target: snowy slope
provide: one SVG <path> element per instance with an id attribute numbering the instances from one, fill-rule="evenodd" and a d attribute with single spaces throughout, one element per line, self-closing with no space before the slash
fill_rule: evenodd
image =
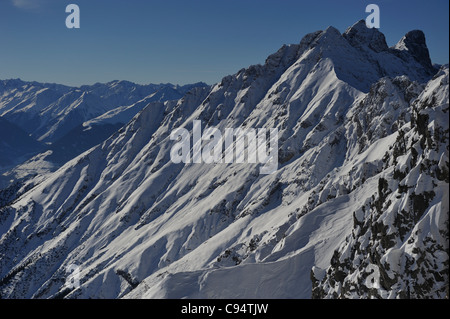
<path id="1" fill-rule="evenodd" d="M 101 144 L 75 158 L 11 204 L 0 209 L 0 293 L 3 298 L 183 298 L 288 298 L 333 297 L 340 274 L 333 275 L 335 255 L 347 249 L 346 238 L 355 232 L 355 213 L 358 223 L 368 223 L 371 218 L 360 213 L 362 207 L 371 205 L 381 195 L 383 202 L 380 219 L 389 224 L 392 220 L 391 211 L 399 200 L 394 193 L 401 188 L 396 171 L 410 169 L 403 178 L 421 179 L 417 167 L 429 157 L 436 160 L 444 180 L 434 181 L 423 174 L 420 191 L 435 192 L 434 200 L 421 203 L 422 209 L 441 218 L 435 227 L 429 226 L 435 217 L 408 226 L 433 232 L 449 219 L 444 187 L 448 185 L 448 148 L 448 120 L 443 115 L 448 109 L 448 65 L 432 79 L 433 73 L 411 48 L 414 41 L 404 41 L 402 46 L 388 48 L 381 33 L 376 30 L 365 30 L 359 22 L 342 33 L 332 27 L 305 36 L 299 44 L 287 45 L 268 57 L 264 65 L 253 65 L 225 78 L 213 87 L 194 89 L 177 101 L 151 103 L 122 128 Z M 170 150 L 174 142 L 168 137 L 175 128 L 184 127 L 191 132 L 193 120 L 201 120 L 202 127 L 213 126 L 222 131 L 228 127 L 279 128 L 278 171 L 268 175 L 259 174 L 259 164 L 175 164 L 170 161 Z M 406 156 L 415 157 L 411 145 L 420 144 L 420 135 L 424 133 L 424 121 L 420 112 L 426 112 L 429 132 L 438 132 L 439 143 L 433 140 L 435 134 L 425 133 L 425 148 L 416 156 L 431 153 L 408 167 Z M 69 267 L 78 265 L 81 286 L 77 288 L 65 285 Z M 445 250 L 433 261 L 443 270 L 448 254 Z M 401 297 L 397 289 L 386 293 L 380 288 L 378 292 L 382 297 Z M 433 237 L 438 245 L 445 245 L 449 233 Z M 430 288 L 437 297 L 441 288 L 437 280 Z M 403 137 L 407 139 L 400 155 L 398 149 Z M 419 243 L 428 236 L 418 234 L 414 242 Z M 358 277 L 348 270 L 349 279 Z M 388 180 L 389 195 L 386 190 L 384 179 Z M 419 266 L 426 270 L 429 264 L 423 263 Z M 402 257 L 407 248 L 395 255 Z"/>
<path id="2" fill-rule="evenodd" d="M 335 252 L 326 272 L 315 269 L 317 275 L 314 291 L 315 297 L 322 298 L 365 298 L 369 297 L 394 298 L 448 298 L 448 265 L 449 261 L 448 248 L 448 223 L 449 205 L 448 201 L 449 165 L 448 140 L 449 82 L 448 83 L 449 70 L 447 65 L 427 85 L 423 91 L 410 107 L 411 121 L 399 128 L 396 140 L 383 158 L 384 170 L 379 176 L 377 191 L 372 198 L 354 211 L 352 232 Z"/>

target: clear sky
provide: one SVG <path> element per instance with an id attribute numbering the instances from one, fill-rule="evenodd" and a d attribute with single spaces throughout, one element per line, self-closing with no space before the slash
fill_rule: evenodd
<path id="1" fill-rule="evenodd" d="M 443 0 L 327 0 L 167 0 L 0 0 L 0 79 L 17 78 L 30 81 L 51 82 L 77 86 L 115 80 L 127 80 L 139 83 L 165 83 L 184 84 L 202 81 L 212 85 L 224 77 L 252 64 L 264 63 L 266 56 L 275 52 L 284 44 L 298 43 L 305 34 L 318 30 L 322 30 L 331 25 L 343 32 L 349 26 L 368 15 L 365 10 L 367 4 L 374 3 L 380 7 L 381 17 L 380 31 L 385 34 L 388 44 L 393 45 L 407 32 L 414 29 L 424 30 L 433 63 L 445 64 L 449 62 L 449 0 Z M 66 29 L 65 22 L 67 15 L 65 8 L 72 2 L 80 7 L 81 29 Z"/>

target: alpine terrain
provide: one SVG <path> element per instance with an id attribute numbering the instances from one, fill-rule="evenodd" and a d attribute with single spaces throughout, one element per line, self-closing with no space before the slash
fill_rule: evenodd
<path id="1" fill-rule="evenodd" d="M 36 184 L 43 175 L 53 172 L 71 159 L 103 141 L 127 123 L 140 111 L 151 102 L 159 101 L 176 100 L 180 98 L 193 88 L 208 86 L 203 83 L 185 85 L 159 84 L 141 85 L 126 81 L 113 81 L 105 84 L 99 83 L 77 87 L 69 87 L 63 85 L 23 81 L 18 79 L 0 81 L 0 174 L 0 189 L 5 189 L 14 200 L 13 192 L 25 185 L 29 188 Z"/>
<path id="2" fill-rule="evenodd" d="M 383 34 L 359 21 L 342 33 L 333 27 L 305 35 L 299 44 L 285 45 L 268 57 L 263 65 L 253 65 L 225 78 L 213 86 L 195 86 L 177 100 L 142 102 L 140 111 L 104 141 L 70 160 L 56 171 L 27 185 L 14 188 L 14 195 L 3 192 L 0 201 L 0 298 L 448 298 L 449 280 L 449 200 L 449 67 L 432 65 L 423 32 L 418 30 L 408 32 L 396 45 L 389 47 Z M 111 108 L 112 99 L 117 107 L 141 102 L 149 93 L 101 95 L 54 85 L 33 95 L 33 103 L 18 103 L 14 109 L 0 104 L 3 118 L 19 126 L 23 122 L 31 136 L 40 142 L 54 142 L 76 126 L 66 126 L 77 103 L 84 103 L 82 110 L 96 114 L 77 122 L 86 128 L 101 123 L 114 124 L 113 118 L 127 113 L 127 107 Z M 178 128 L 185 128 L 192 135 L 194 121 L 200 121 L 203 131 L 213 127 L 224 133 L 227 128 L 278 128 L 277 150 L 278 168 L 271 174 L 260 174 L 260 163 L 176 163 L 171 160 L 171 150 L 176 142 L 169 135 Z M 45 104 L 61 95 L 60 99 L 71 99 L 73 107 L 58 108 L 59 103 Z M 24 91 L 15 101 L 24 102 L 29 91 Z M 36 146 L 22 138 L 31 150 Z M 243 151 L 249 157 L 248 142 Z"/>

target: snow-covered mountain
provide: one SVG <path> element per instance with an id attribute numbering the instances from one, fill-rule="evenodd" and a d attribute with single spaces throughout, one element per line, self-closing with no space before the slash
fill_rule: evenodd
<path id="1" fill-rule="evenodd" d="M 413 30 L 390 49 L 379 30 L 366 28 L 364 21 L 359 21 L 342 34 L 332 27 L 305 36 L 299 44 L 286 45 L 268 58 L 264 65 L 253 65 L 225 78 L 214 86 L 194 88 L 177 101 L 154 102 L 145 107 L 126 125 L 101 144 L 80 155 L 30 189 L 17 189 L 20 198 L 0 208 L 0 293 L 2 298 L 247 298 L 431 297 L 442 298 L 448 293 L 448 190 L 449 174 L 448 133 L 448 64 L 437 71 L 431 64 L 423 33 Z M 203 128 L 214 127 L 223 132 L 227 128 L 278 128 L 278 171 L 262 176 L 257 163 L 176 164 L 171 161 L 170 151 L 174 143 L 169 134 L 179 127 L 192 133 L 194 120 L 200 120 Z M 80 285 L 68 285 L 69 269 L 77 272 Z M 103 117 L 111 120 L 126 110 L 121 109 Z"/>
<path id="2" fill-rule="evenodd" d="M 32 82 L 26 82 L 19 80 L 2 80 L 0 84 L 0 116 L 14 123 L 30 134 L 36 140 L 44 142 L 54 142 L 81 124 L 118 107 L 129 106 L 144 99 L 148 101 L 164 101 L 181 98 L 190 89 L 197 86 L 207 86 L 203 83 L 182 86 L 169 84 L 155 84 L 141 85 L 126 81 L 113 81 L 105 84 L 100 83 L 78 87 L 69 87 L 61 85 Z"/>

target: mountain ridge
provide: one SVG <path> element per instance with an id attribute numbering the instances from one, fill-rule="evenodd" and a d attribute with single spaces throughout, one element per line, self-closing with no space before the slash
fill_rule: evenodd
<path id="1" fill-rule="evenodd" d="M 168 96 L 164 97 L 162 92 L 157 98 L 164 100 L 171 99 L 179 99 L 190 89 L 197 86 L 208 86 L 203 83 L 190 84 L 182 86 L 170 84 L 155 84 L 141 85 L 126 81 L 113 81 L 106 83 L 97 83 L 93 85 L 85 85 L 78 87 L 72 87 L 56 84 L 51 84 L 35 82 L 26 82 L 18 79 L 0 81 L 0 90 L 3 94 L 0 106 L 0 115 L 17 124 L 32 135 L 35 139 L 46 142 L 51 142 L 61 137 L 71 129 L 82 123 L 117 107 L 131 105 L 152 94 L 165 90 Z M 74 123 L 70 122 L 70 118 L 74 118 Z"/>

